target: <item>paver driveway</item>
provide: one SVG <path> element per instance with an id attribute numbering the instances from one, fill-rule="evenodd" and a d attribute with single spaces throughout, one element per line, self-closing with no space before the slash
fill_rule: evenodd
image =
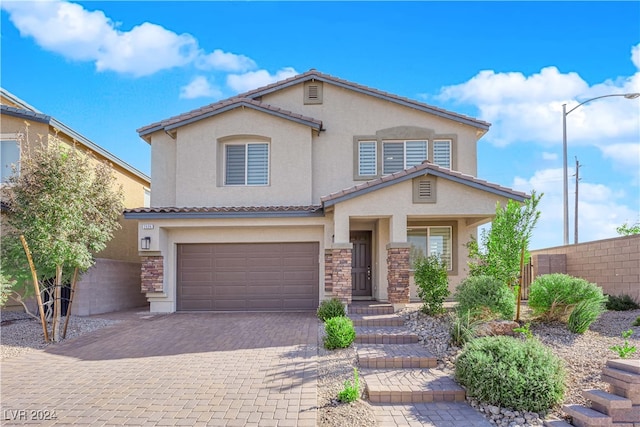
<path id="1" fill-rule="evenodd" d="M 125 425 L 148 426 L 164 425 L 217 426 L 316 426 L 317 320 L 314 313 L 179 313 L 123 323 L 40 351 L 2 361 L 1 369 L 2 425 Z M 56 419 L 45 421 L 37 419 L 55 415 Z"/>

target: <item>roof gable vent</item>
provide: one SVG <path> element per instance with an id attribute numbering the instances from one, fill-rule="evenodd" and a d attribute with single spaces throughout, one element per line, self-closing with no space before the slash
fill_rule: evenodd
<path id="1" fill-rule="evenodd" d="M 431 176 L 427 177 L 425 176 L 418 178 L 414 179 L 413 184 L 413 203 L 436 203 L 436 178 Z"/>
<path id="2" fill-rule="evenodd" d="M 304 83 L 304 104 L 322 104 L 323 100 L 323 89 L 322 82 L 312 80 Z"/>

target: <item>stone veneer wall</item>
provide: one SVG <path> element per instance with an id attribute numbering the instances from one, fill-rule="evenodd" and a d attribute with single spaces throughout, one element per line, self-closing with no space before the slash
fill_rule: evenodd
<path id="1" fill-rule="evenodd" d="M 627 294 L 640 301 L 640 235 L 633 235 L 571 245 L 531 251 L 535 271 L 535 275 L 557 272 L 583 278 L 600 286 L 606 294 L 617 295 Z"/>
<path id="2" fill-rule="evenodd" d="M 143 293 L 152 292 L 163 292 L 163 256 L 142 256 L 141 259 L 142 264 L 141 269 L 141 288 Z"/>
<path id="3" fill-rule="evenodd" d="M 324 287 L 326 295 L 331 295 L 333 288 L 333 255 L 332 250 L 325 250 L 324 267 L 325 272 L 324 283 Z"/>
<path id="4" fill-rule="evenodd" d="M 387 248 L 387 255 L 388 277 L 388 302 L 392 304 L 404 304 L 409 303 L 410 289 L 409 275 L 410 260 L 409 256 L 410 252 L 410 248 Z"/>
<path id="5" fill-rule="evenodd" d="M 352 301 L 352 285 L 351 281 L 352 257 L 352 249 L 333 249 L 331 254 L 332 266 L 332 292 L 333 296 L 339 298 L 344 304 L 349 305 Z"/>

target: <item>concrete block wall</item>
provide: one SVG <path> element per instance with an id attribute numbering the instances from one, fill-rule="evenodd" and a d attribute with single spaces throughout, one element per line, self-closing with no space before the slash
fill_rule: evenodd
<path id="1" fill-rule="evenodd" d="M 585 279 L 602 287 L 604 293 L 614 295 L 628 294 L 640 302 L 640 235 L 632 235 L 590 242 L 531 251 L 536 276 L 542 274 L 558 272 Z"/>
<path id="2" fill-rule="evenodd" d="M 139 307 L 148 305 L 146 297 L 141 291 L 141 264 L 137 262 L 132 262 L 99 258 L 101 259 L 96 259 L 96 264 L 87 271 L 78 282 L 72 308 L 72 314 L 84 316 L 104 313 Z"/>

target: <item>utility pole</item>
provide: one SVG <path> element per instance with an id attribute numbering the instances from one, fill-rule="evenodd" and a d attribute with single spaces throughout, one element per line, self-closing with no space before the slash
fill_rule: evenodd
<path id="1" fill-rule="evenodd" d="M 579 169 L 581 165 L 580 165 L 576 156 L 575 177 L 576 177 L 575 184 L 575 207 L 574 230 L 574 244 L 578 244 L 578 200 L 579 179 L 580 181 L 579 174 Z"/>

